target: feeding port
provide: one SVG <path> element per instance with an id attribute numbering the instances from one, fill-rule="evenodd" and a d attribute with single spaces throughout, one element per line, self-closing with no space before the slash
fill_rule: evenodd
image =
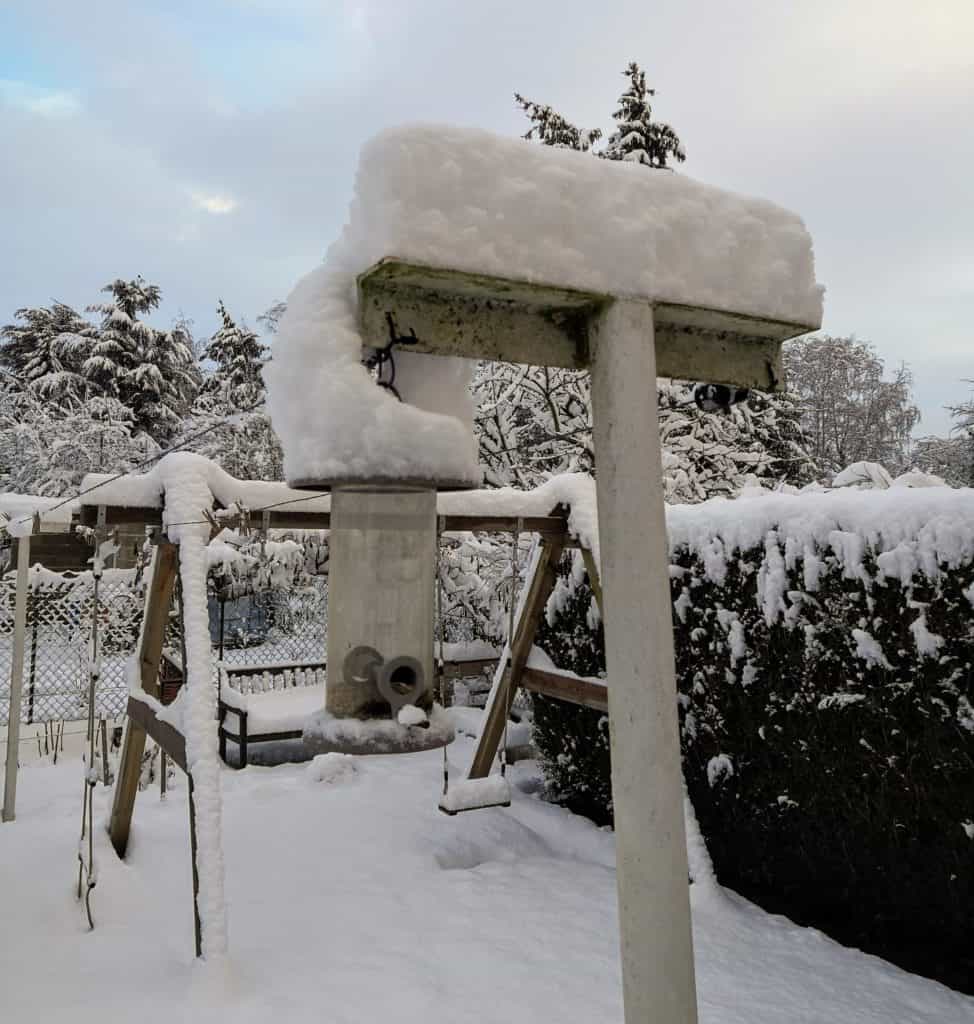
<path id="1" fill-rule="evenodd" d="M 410 704 L 430 711 L 434 694 L 433 640 L 436 551 L 436 495 L 435 488 L 394 484 L 346 484 L 333 486 L 331 504 L 326 709 L 305 729 L 305 744 L 318 752 L 329 750 L 368 753 L 408 751 L 440 746 L 447 740 L 435 719 L 430 727 L 398 724 L 399 711 Z"/>

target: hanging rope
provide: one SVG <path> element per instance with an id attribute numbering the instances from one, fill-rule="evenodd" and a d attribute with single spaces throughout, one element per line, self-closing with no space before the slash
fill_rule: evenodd
<path id="1" fill-rule="evenodd" d="M 436 550 L 435 563 L 437 587 L 436 592 L 436 605 L 438 652 L 437 663 L 438 685 L 440 704 L 442 708 L 446 708 L 444 641 L 445 629 L 443 591 L 443 570 L 441 552 L 442 537 L 444 530 L 445 521 L 444 517 L 438 515 L 436 529 Z M 449 765 L 447 753 L 447 745 L 443 744 L 443 797 L 447 796 L 449 789 Z"/>
<path id="2" fill-rule="evenodd" d="M 91 907 L 91 894 L 97 883 L 97 877 L 93 846 L 93 793 L 98 780 L 98 771 L 95 761 L 97 687 L 100 676 L 99 619 L 99 590 L 103 572 L 105 559 L 114 555 L 118 548 L 113 538 L 102 541 L 102 531 L 99 527 L 95 533 L 95 548 L 92 560 L 93 590 L 92 626 L 89 659 L 88 702 L 87 729 L 88 749 L 83 760 L 84 776 L 82 823 L 78 849 L 78 870 L 77 899 L 84 899 L 86 913 L 90 930 L 95 929 Z"/>

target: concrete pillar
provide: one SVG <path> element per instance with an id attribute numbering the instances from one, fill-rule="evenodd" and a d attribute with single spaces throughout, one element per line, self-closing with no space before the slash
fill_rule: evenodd
<path id="1" fill-rule="evenodd" d="M 609 705 L 625 1024 L 695 1024 L 697 1017 L 684 820 L 667 550 L 657 409 L 653 313 L 649 303 L 615 299 L 592 324 L 592 394 L 600 540 Z"/>
<path id="2" fill-rule="evenodd" d="M 404 703 L 431 704 L 433 687 L 434 576 L 436 561 L 436 491 L 397 486 L 345 485 L 333 487 L 331 506 L 326 709 L 336 717 L 389 717 L 388 686 L 393 687 Z"/>

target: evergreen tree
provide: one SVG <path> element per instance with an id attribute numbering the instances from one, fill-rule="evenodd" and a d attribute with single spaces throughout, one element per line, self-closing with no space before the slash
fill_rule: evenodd
<path id="1" fill-rule="evenodd" d="M 283 452 L 264 407 L 266 392 L 261 370 L 269 352 L 253 331 L 234 320 L 221 300 L 217 306 L 221 324 L 204 350 L 200 359 L 214 366 L 203 382 L 193 409 L 193 420 L 188 426 L 188 432 L 197 433 L 204 424 L 211 424 L 210 432 L 194 446 L 199 452 L 219 463 L 231 474 L 242 479 L 280 480 L 283 475 Z"/>
<path id="2" fill-rule="evenodd" d="M 543 144 L 559 148 L 566 148 L 587 152 L 601 138 L 602 132 L 598 129 L 581 129 L 569 122 L 549 105 L 541 104 L 528 100 L 518 93 L 514 93 L 515 101 L 527 116 L 532 126 L 523 137 L 529 140 L 537 140 Z"/>
<path id="3" fill-rule="evenodd" d="M 619 107 L 613 115 L 616 122 L 616 129 L 609 138 L 605 150 L 600 154 L 608 159 L 640 163 L 651 168 L 666 168 L 669 157 L 679 162 L 685 161 L 685 153 L 678 137 L 668 124 L 653 121 L 649 97 L 655 96 L 655 90 L 646 87 L 645 73 L 636 62 L 631 62 L 623 73 L 629 80 L 628 87 L 619 98 Z"/>
<path id="4" fill-rule="evenodd" d="M 127 415 L 137 432 L 144 432 L 160 443 L 171 437 L 189 408 L 198 388 L 199 377 L 186 336 L 182 330 L 160 331 L 139 318 L 158 307 L 161 297 L 158 286 L 146 283 L 140 276 L 131 281 L 117 279 L 101 290 L 112 295 L 112 301 L 90 306 L 89 311 L 102 314 L 101 326 L 90 331 L 94 342 L 84 365 L 84 372 L 99 397 L 92 412 L 108 420 Z"/>
<path id="5" fill-rule="evenodd" d="M 87 472 L 128 471 L 157 450 L 157 445 L 144 435 L 134 439 L 128 423 L 120 419 L 108 421 L 93 419 L 87 406 L 60 406 L 36 396 L 31 389 L 24 389 L 9 379 L 0 386 L 0 467 L 4 489 L 39 495 L 58 496 L 75 492 Z"/>
<path id="6" fill-rule="evenodd" d="M 221 300 L 218 304 L 218 313 L 221 319 L 221 325 L 204 350 L 201 358 L 215 364 L 214 372 L 203 383 L 199 400 L 226 414 L 251 410 L 264 402 L 265 388 L 262 376 L 262 367 L 267 357 L 267 347 L 261 343 L 255 332 L 235 322 Z"/>
<path id="7" fill-rule="evenodd" d="M 287 302 L 282 300 L 277 300 L 263 313 L 257 317 L 257 322 L 265 334 L 276 334 L 278 329 L 279 324 L 287 308 Z"/>
<path id="8" fill-rule="evenodd" d="M 56 302 L 50 307 L 23 308 L 16 311 L 15 316 L 21 323 L 9 324 L 0 329 L 0 365 L 19 378 L 20 386 L 28 389 L 36 396 L 62 407 L 76 407 L 84 401 L 87 393 L 87 385 L 82 369 L 89 341 L 85 334 L 92 326 L 67 304 Z"/>

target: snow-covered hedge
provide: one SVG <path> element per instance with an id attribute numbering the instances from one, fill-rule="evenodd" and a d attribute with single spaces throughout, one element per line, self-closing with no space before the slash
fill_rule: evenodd
<path id="1" fill-rule="evenodd" d="M 685 772 L 688 788 L 722 882 L 792 917 L 818 925 L 839 938 L 958 985 L 972 965 L 962 951 L 974 892 L 974 623 L 974 490 L 891 489 L 751 497 L 669 509 L 671 577 Z M 568 804 L 604 820 L 611 814 L 606 723 L 601 716 L 538 699 L 535 721 L 550 783 Z M 585 675 L 602 668 L 601 638 L 591 616 L 587 588 L 566 586 L 555 621 L 543 639 L 556 663 Z"/>

